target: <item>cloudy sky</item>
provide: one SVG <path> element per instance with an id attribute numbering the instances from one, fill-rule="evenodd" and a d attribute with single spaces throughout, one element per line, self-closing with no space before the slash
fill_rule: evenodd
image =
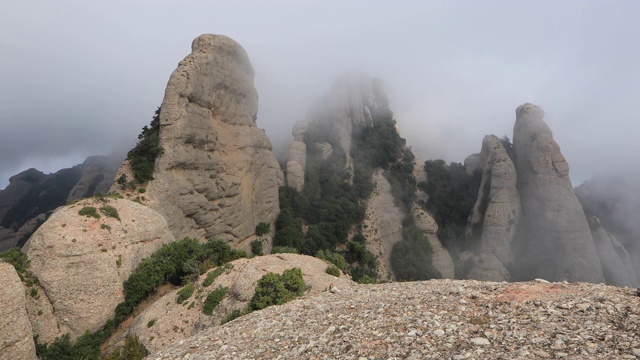
<path id="1" fill-rule="evenodd" d="M 423 159 L 440 158 L 461 163 L 468 154 L 479 151 L 484 134 L 512 135 L 516 106 L 528 101 L 544 107 L 546 119 L 571 166 L 574 186 L 598 172 L 640 170 L 640 123 L 637 109 L 640 99 L 640 1 L 314 1 L 90 1 L 0 0 L 0 189 L 8 185 L 8 177 L 32 166 L 48 173 L 82 162 L 86 156 L 128 149 L 161 102 L 165 85 L 178 62 L 190 52 L 191 39 L 203 33 L 226 34 L 244 46 L 256 70 L 255 82 L 261 100 L 257 126 L 264 128 L 277 146 L 290 140 L 290 124 L 303 117 L 309 104 L 328 90 L 335 76 L 351 70 L 364 71 L 383 79 L 403 135 Z"/>

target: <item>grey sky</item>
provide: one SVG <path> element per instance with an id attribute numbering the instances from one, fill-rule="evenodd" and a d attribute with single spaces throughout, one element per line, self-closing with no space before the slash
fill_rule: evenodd
<path id="1" fill-rule="evenodd" d="M 528 101 L 544 107 L 546 119 L 570 164 L 574 186 L 597 172 L 640 169 L 639 121 L 636 108 L 640 101 L 640 2 L 636 1 L 360 1 L 43 1 L 0 1 L 0 189 L 7 185 L 8 177 L 32 166 L 49 173 L 81 162 L 88 155 L 109 153 L 115 148 L 131 147 L 142 126 L 148 124 L 156 107 L 161 103 L 166 82 L 179 61 L 190 52 L 191 39 L 203 33 L 226 34 L 246 48 L 255 69 L 260 102 L 258 126 L 266 129 L 275 145 L 290 140 L 291 123 L 303 117 L 310 103 L 327 91 L 335 76 L 350 70 L 364 71 L 384 79 L 402 134 L 423 159 L 440 157 L 461 163 L 468 154 L 479 151 L 484 134 L 511 135 L 517 106 Z"/>

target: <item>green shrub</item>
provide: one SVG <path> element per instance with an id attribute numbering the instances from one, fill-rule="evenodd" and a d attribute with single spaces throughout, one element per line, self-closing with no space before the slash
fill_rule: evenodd
<path id="1" fill-rule="evenodd" d="M 145 347 L 139 341 L 138 336 L 134 335 L 128 335 L 125 341 L 125 345 L 122 349 L 118 349 L 110 353 L 104 360 L 141 360 L 145 358 L 149 353 Z"/>
<path id="2" fill-rule="evenodd" d="M 340 275 L 340 269 L 333 265 L 331 265 L 326 268 L 326 273 L 332 275 L 336 277 L 339 277 Z"/>
<path id="3" fill-rule="evenodd" d="M 100 212 L 102 212 L 105 216 L 114 218 L 120 221 L 120 219 L 118 211 L 115 207 L 109 205 L 105 205 L 100 208 Z"/>
<path id="4" fill-rule="evenodd" d="M 86 206 L 82 208 L 78 213 L 83 216 L 92 217 L 98 219 L 100 218 L 100 214 L 98 214 L 97 209 L 94 207 L 90 206 Z"/>
<path id="5" fill-rule="evenodd" d="M 341 254 L 333 252 L 329 250 L 321 250 L 316 253 L 315 257 L 321 259 L 330 263 L 334 265 L 339 269 L 346 273 L 349 273 L 349 268 L 345 259 Z"/>
<path id="6" fill-rule="evenodd" d="M 104 224 L 104 223 L 100 225 L 101 230 L 102 229 L 105 229 L 109 231 L 110 233 L 111 229 L 111 226 L 107 224 Z"/>
<path id="7" fill-rule="evenodd" d="M 146 188 L 139 188 L 138 191 L 140 193 L 144 193 L 146 192 Z"/>
<path id="8" fill-rule="evenodd" d="M 178 304 L 182 304 L 183 302 L 191 297 L 195 290 L 195 288 L 194 284 L 190 283 L 186 285 L 178 292 L 177 302 Z"/>
<path id="9" fill-rule="evenodd" d="M 155 323 L 156 319 L 151 319 L 153 320 L 148 321 L 147 326 L 148 328 L 152 327 Z"/>
<path id="10" fill-rule="evenodd" d="M 287 246 L 274 246 L 272 250 L 272 254 L 283 253 L 288 253 L 299 254 L 299 250 L 293 247 Z"/>
<path id="11" fill-rule="evenodd" d="M 256 239 L 251 242 L 251 250 L 252 254 L 257 255 L 255 256 L 260 256 L 264 255 L 263 252 L 263 243 L 261 240 L 257 239 Z"/>
<path id="12" fill-rule="evenodd" d="M 33 297 L 37 296 L 38 292 L 37 288 L 31 288 L 30 292 L 30 296 Z"/>
<path id="13" fill-rule="evenodd" d="M 237 310 L 234 310 L 222 319 L 220 324 L 223 325 L 245 314 L 246 312 L 239 310 L 235 309 Z"/>
<path id="14" fill-rule="evenodd" d="M 159 143 L 160 125 L 159 119 L 160 115 L 160 108 L 158 108 L 155 113 L 149 127 L 144 125 L 141 133 L 138 137 L 138 142 L 134 148 L 128 152 L 127 158 L 134 174 L 135 180 L 141 184 L 147 181 L 153 180 L 153 174 L 156 158 L 164 152 Z"/>
<path id="15" fill-rule="evenodd" d="M 265 275 L 258 281 L 254 295 L 251 300 L 248 307 L 249 311 L 260 310 L 272 305 L 276 305 L 283 304 L 293 299 L 298 296 L 302 295 L 306 287 L 300 268 L 292 268 L 294 269 L 285 270 L 282 275 L 273 273 L 269 273 Z"/>
<path id="16" fill-rule="evenodd" d="M 256 235 L 261 236 L 269 233 L 270 231 L 270 225 L 264 222 L 260 222 L 256 227 L 255 231 Z"/>
<path id="17" fill-rule="evenodd" d="M 212 271 L 207 274 L 207 276 L 203 282 L 203 287 L 207 287 L 211 285 L 219 275 L 220 275 L 224 272 L 224 268 L 222 267 L 218 267 Z"/>
<path id="18" fill-rule="evenodd" d="M 228 291 L 228 287 L 219 286 L 219 287 L 208 294 L 203 307 L 203 313 L 207 315 L 211 315 L 213 311 L 217 306 L 225 297 Z"/>
<path id="19" fill-rule="evenodd" d="M 0 253 L 0 259 L 13 265 L 16 271 L 23 282 L 31 280 L 32 281 L 33 277 L 27 269 L 30 265 L 30 261 L 25 253 L 22 252 L 20 248 L 15 247 Z"/>

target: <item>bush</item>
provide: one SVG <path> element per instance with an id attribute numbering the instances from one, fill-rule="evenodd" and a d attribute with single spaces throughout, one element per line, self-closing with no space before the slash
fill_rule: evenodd
<path id="1" fill-rule="evenodd" d="M 300 268 L 292 268 L 294 269 L 285 270 L 282 275 L 273 273 L 269 273 L 265 275 L 258 281 L 254 295 L 251 300 L 248 307 L 249 311 L 260 310 L 272 305 L 278 305 L 283 304 L 293 299 L 298 296 L 302 295 L 306 287 Z"/>
<path id="2" fill-rule="evenodd" d="M 22 252 L 20 248 L 15 247 L 0 253 L 0 259 L 13 265 L 15 269 L 22 281 L 32 281 L 33 277 L 27 269 L 30 265 L 30 261 L 27 256 L 27 255 Z"/>
<path id="3" fill-rule="evenodd" d="M 153 180 L 153 174 L 156 158 L 164 152 L 159 143 L 160 124 L 159 120 L 160 114 L 160 108 L 158 108 L 155 113 L 149 127 L 144 126 L 141 133 L 138 137 L 138 142 L 134 148 L 128 152 L 127 157 L 134 174 L 135 180 L 141 184 L 147 181 Z"/>
<path id="4" fill-rule="evenodd" d="M 207 276 L 203 282 L 203 287 L 207 287 L 211 285 L 219 275 L 220 275 L 224 272 L 224 268 L 222 267 L 218 267 L 212 271 L 207 274 Z"/>
<path id="5" fill-rule="evenodd" d="M 334 265 L 339 269 L 348 274 L 349 270 L 347 263 L 345 259 L 341 254 L 333 252 L 329 250 L 321 250 L 316 253 L 315 257 L 321 259 L 330 263 Z"/>
<path id="6" fill-rule="evenodd" d="M 218 288 L 213 291 L 209 293 L 204 303 L 203 309 L 203 313 L 207 315 L 211 315 L 213 311 L 217 306 L 225 297 L 228 291 L 228 287 L 219 286 Z"/>
<path id="7" fill-rule="evenodd" d="M 108 355 L 104 360 L 141 360 L 150 353 L 147 350 L 144 345 L 140 344 L 138 336 L 134 335 L 127 335 L 124 348 L 115 350 Z"/>
<path id="8" fill-rule="evenodd" d="M 257 239 L 256 239 L 251 242 L 251 250 L 252 254 L 257 255 L 255 256 L 260 256 L 264 255 L 263 252 L 263 243 L 261 240 Z"/>
<path id="9" fill-rule="evenodd" d="M 121 220 L 119 216 L 118 210 L 114 207 L 109 205 L 105 205 L 100 208 L 100 212 L 102 212 L 105 216 L 114 218 L 120 221 Z"/>
<path id="10" fill-rule="evenodd" d="M 148 321 L 147 326 L 148 328 L 152 327 L 155 323 L 155 319 L 151 319 L 153 320 Z"/>
<path id="11" fill-rule="evenodd" d="M 222 319 L 220 325 L 223 325 L 245 314 L 245 312 L 235 309 L 237 310 L 234 310 Z"/>
<path id="12" fill-rule="evenodd" d="M 256 227 L 256 235 L 261 236 L 269 233 L 270 231 L 270 225 L 266 223 L 262 222 L 260 222 Z"/>
<path id="13" fill-rule="evenodd" d="M 86 206 L 82 208 L 78 213 L 83 216 L 92 217 L 98 219 L 100 218 L 100 214 L 98 214 L 97 209 L 94 207 L 90 206 Z"/>
<path id="14" fill-rule="evenodd" d="M 177 302 L 178 304 L 182 304 L 183 302 L 191 297 L 195 290 L 195 288 L 194 284 L 190 283 L 186 285 L 178 292 Z"/>
<path id="15" fill-rule="evenodd" d="M 332 275 L 336 277 L 339 277 L 340 275 L 340 271 L 336 266 L 332 265 L 331 265 L 326 268 L 326 273 Z"/>

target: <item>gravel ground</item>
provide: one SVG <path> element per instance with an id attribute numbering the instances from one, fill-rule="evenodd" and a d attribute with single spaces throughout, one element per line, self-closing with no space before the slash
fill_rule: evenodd
<path id="1" fill-rule="evenodd" d="M 302 298 L 281 306 L 276 306 L 241 317 L 223 326 L 209 328 L 156 354 L 149 355 L 148 359 L 364 359 L 555 359 L 640 359 L 640 300 L 635 289 L 580 283 L 549 283 L 543 280 L 520 283 L 496 283 L 465 280 L 431 280 L 433 281 L 361 285 L 340 289 L 334 288 L 315 297 Z"/>

